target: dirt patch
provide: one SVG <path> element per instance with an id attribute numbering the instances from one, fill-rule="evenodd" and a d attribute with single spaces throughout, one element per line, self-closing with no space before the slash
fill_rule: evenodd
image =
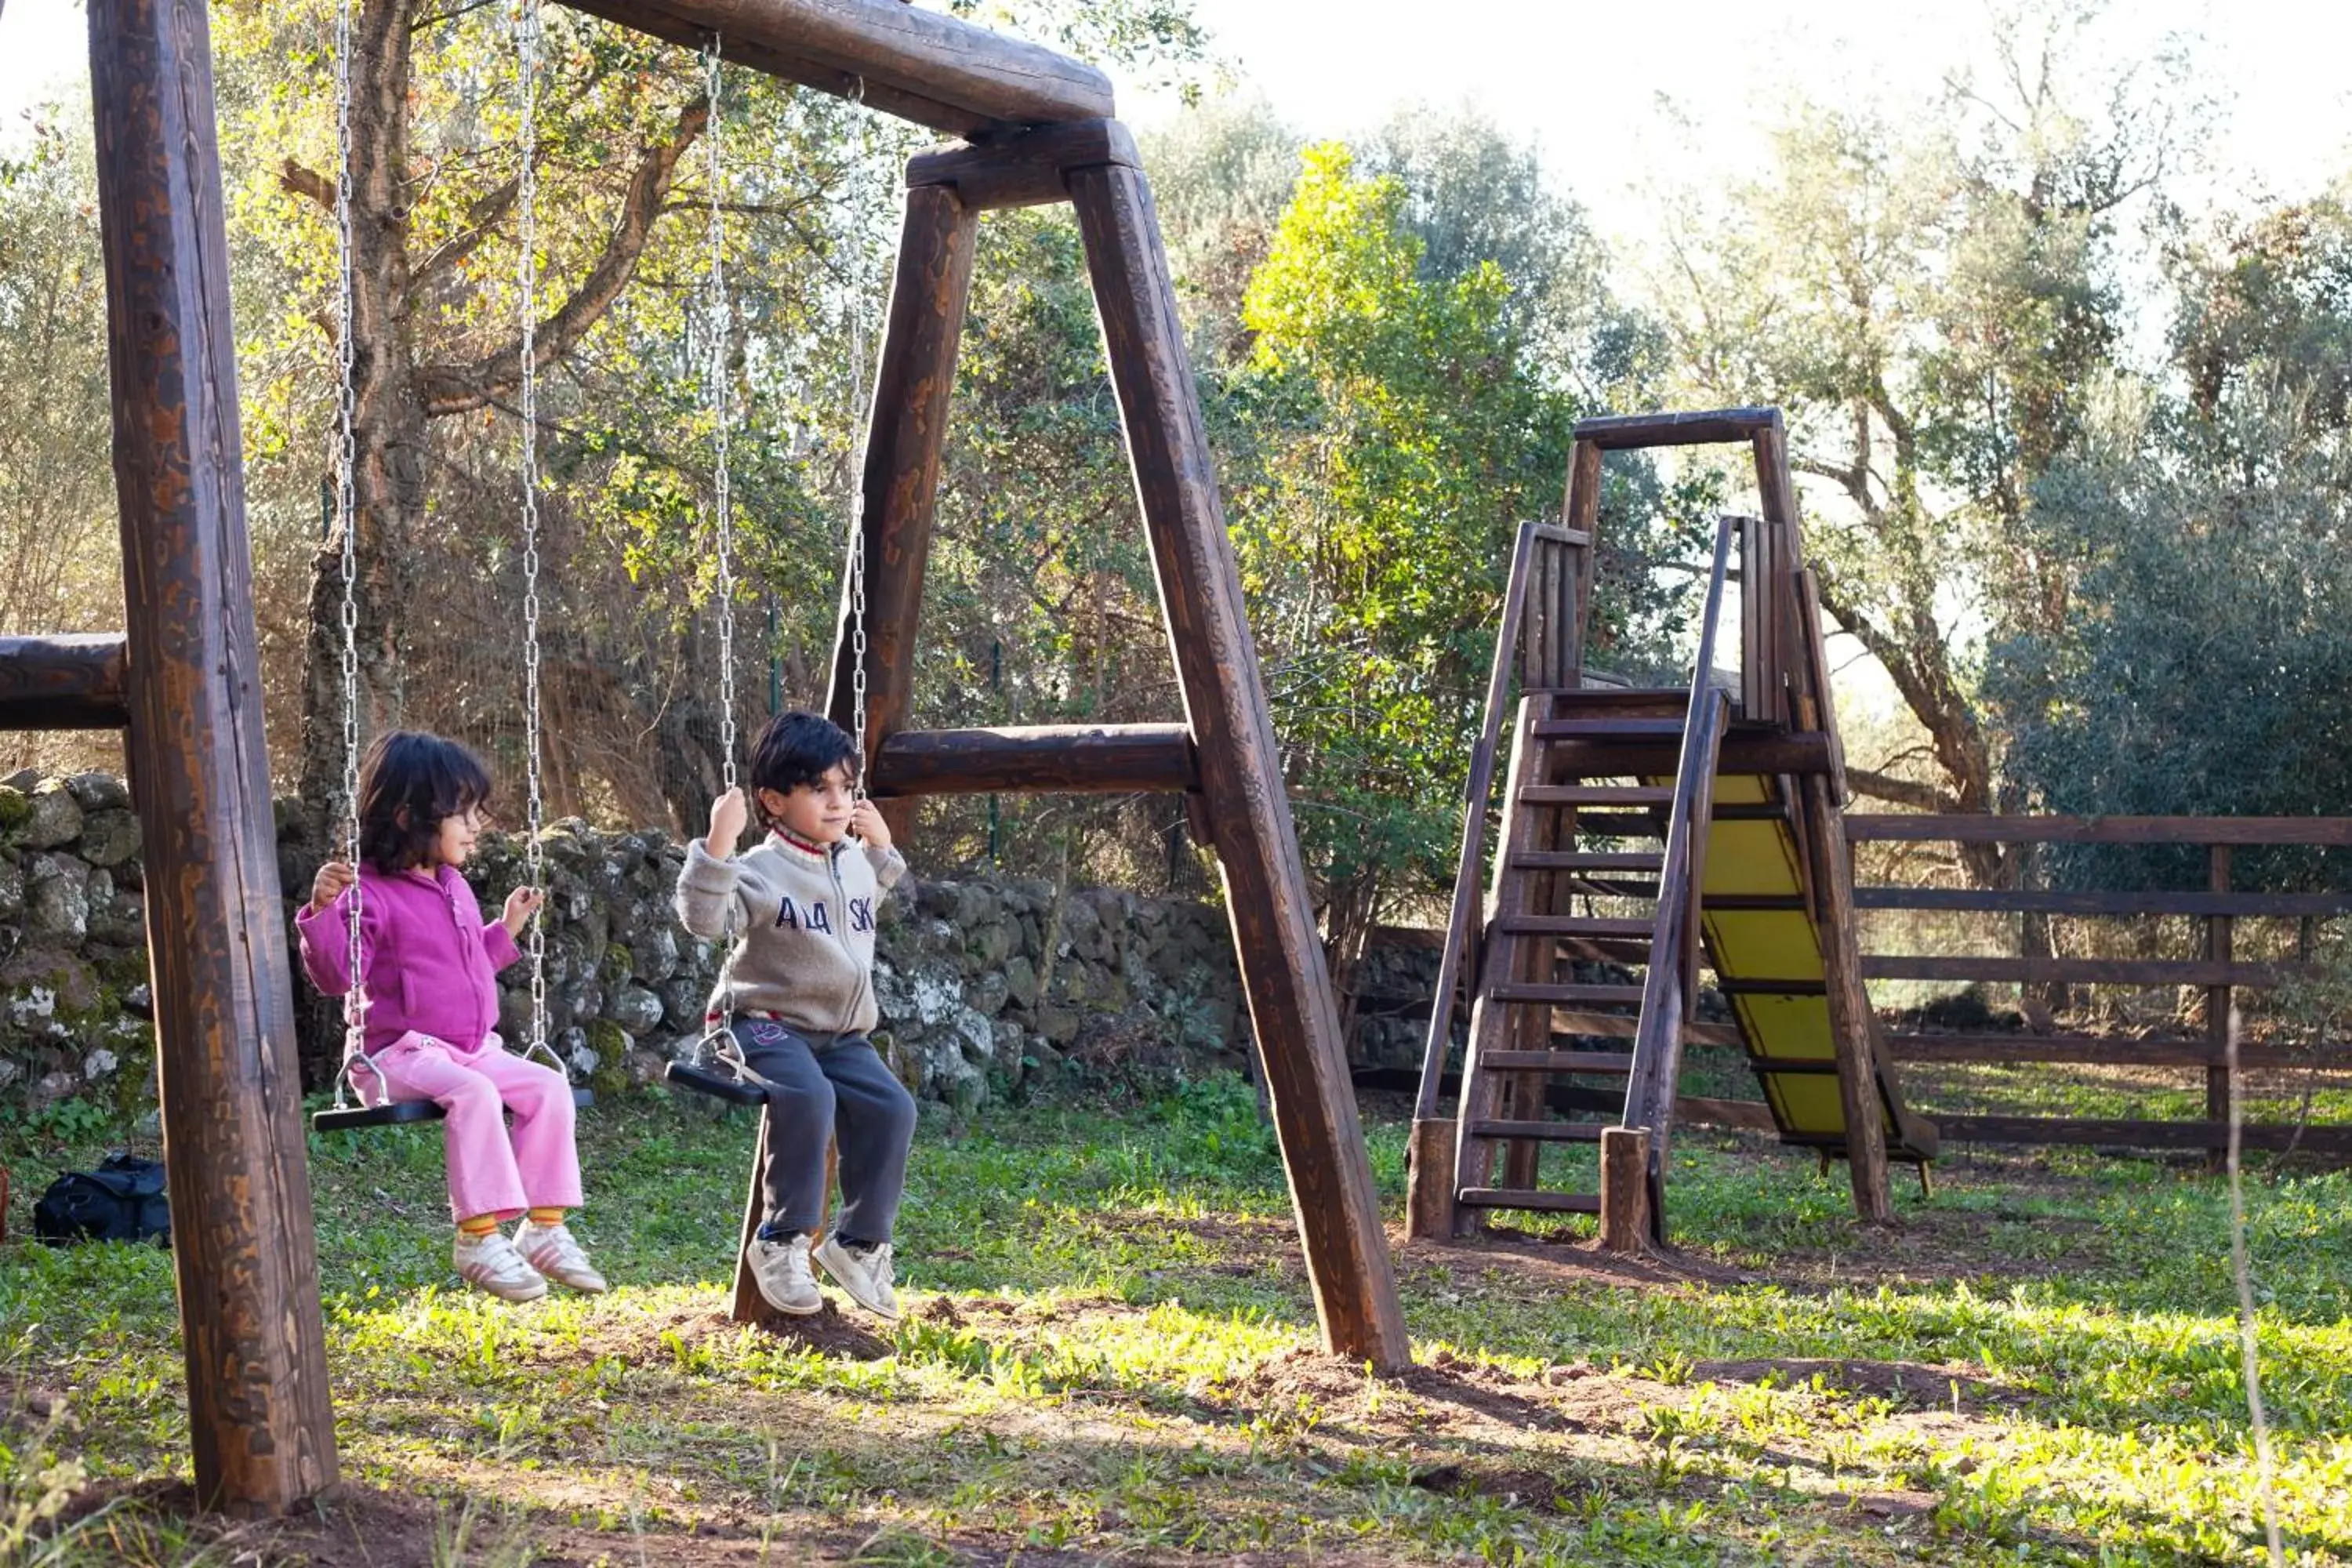
<path id="1" fill-rule="evenodd" d="M 1398 1258 L 1424 1277 L 1472 1278 L 1480 1268 L 1502 1268 L 1508 1273 L 1550 1290 L 1565 1285 L 1588 1284 L 1643 1290 L 1684 1290 L 1698 1286 L 1717 1287 L 1745 1283 L 1756 1277 L 1732 1266 L 1668 1247 L 1634 1255 L 1603 1251 L 1597 1239 L 1548 1237 L 1496 1226 L 1483 1238 L 1443 1243 L 1407 1241 L 1400 1230 L 1391 1236 Z"/>
<path id="2" fill-rule="evenodd" d="M 877 1331 L 874 1321 L 848 1316 L 828 1300 L 820 1313 L 799 1319 L 766 1310 L 753 1326 L 737 1322 L 725 1311 L 681 1305 L 628 1317 L 599 1319 L 578 1341 L 524 1352 L 549 1364 L 585 1363 L 611 1356 L 637 1366 L 656 1365 L 710 1341 L 732 1337 L 751 1326 L 785 1342 L 838 1359 L 872 1362 L 896 1352 L 892 1341 Z"/>
<path id="3" fill-rule="evenodd" d="M 1369 1436 L 1401 1437 L 1424 1436 L 1433 1429 L 1465 1436 L 1498 1427 L 1514 1436 L 1532 1432 L 1608 1434 L 1631 1429 L 1649 1405 L 1684 1403 L 1684 1392 L 1642 1379 L 1609 1373 L 1584 1363 L 1554 1364 L 1530 1379 L 1441 1349 L 1431 1360 L 1379 1378 L 1368 1377 L 1360 1361 L 1300 1350 L 1270 1359 L 1223 1390 L 1224 1400 L 1236 1411 L 1277 1415 L 1311 1409 L 1321 1426 L 1335 1418 Z"/>
<path id="4" fill-rule="evenodd" d="M 1988 1279 L 2027 1279 L 2094 1270 L 2105 1260 L 2099 1226 L 2088 1219 L 2006 1208 L 1994 1210 L 1928 1209 L 1908 1212 L 1899 1226 L 1884 1229 L 1854 1227 L 1844 1237 L 1848 1245 L 1837 1247 L 1787 1247 L 1778 1252 L 1774 1269 L 1754 1278 L 1801 1289 L 1885 1284 L 1910 1284 Z M 2057 1244 L 2030 1253 L 2019 1247 L 2018 1226 Z"/>
<path id="5" fill-rule="evenodd" d="M 1692 1363 L 1691 1379 L 1718 1383 L 1769 1384 L 1781 1387 L 1804 1388 L 1818 1379 L 1826 1389 L 1888 1400 L 1898 1407 L 1954 1410 L 1965 1415 L 2018 1408 L 2027 1401 L 2017 1391 L 1991 1380 L 1962 1363 L 1931 1363 L 1842 1359 L 1801 1359 L 1706 1361 Z"/>

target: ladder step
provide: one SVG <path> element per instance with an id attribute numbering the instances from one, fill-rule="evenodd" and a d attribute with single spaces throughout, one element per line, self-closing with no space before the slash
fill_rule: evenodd
<path id="1" fill-rule="evenodd" d="M 1599 1122 L 1571 1122 L 1553 1121 L 1480 1120 L 1469 1123 L 1470 1135 L 1475 1138 L 1570 1142 L 1598 1142 L 1606 1124 Z"/>
<path id="2" fill-rule="evenodd" d="M 1502 1208 L 1563 1213 L 1599 1215 L 1601 1204 L 1597 1194 L 1573 1194 L 1546 1190 L 1475 1187 L 1460 1190 L 1455 1202 L 1462 1206 L 1480 1208 Z"/>
<path id="3" fill-rule="evenodd" d="M 1630 984 L 1554 984 L 1543 983 L 1501 983 L 1491 987 L 1486 994 L 1493 1001 L 1508 1004 L 1529 1003 L 1640 1003 L 1643 994 L 1643 986 Z"/>
<path id="4" fill-rule="evenodd" d="M 1580 688 L 1554 689 L 1551 694 L 1557 707 L 1562 709 L 1686 708 L 1690 692 L 1687 688 L 1617 688 L 1589 686 Z"/>
<path id="5" fill-rule="evenodd" d="M 1633 837 L 1656 839 L 1663 837 L 1662 825 L 1657 817 L 1647 814 L 1579 814 L 1575 826 L 1579 835 L 1590 837 Z"/>
<path id="6" fill-rule="evenodd" d="M 1601 719 L 1564 719 L 1538 720 L 1532 728 L 1537 739 L 1600 742 L 1617 740 L 1651 742 L 1668 737 L 1679 739 L 1685 727 L 1684 719 L 1662 717 L 1651 718 L 1627 716 Z"/>
<path id="7" fill-rule="evenodd" d="M 1512 858 L 1512 865 L 1531 868 L 1589 871 L 1616 871 L 1656 873 L 1663 869 L 1663 854 L 1640 852 L 1523 851 Z"/>
<path id="8" fill-rule="evenodd" d="M 1633 1038 L 1638 1033 L 1639 1020 L 1636 1016 L 1555 1009 L 1549 1023 L 1553 1035 L 1612 1038 Z M 1731 1025 L 1688 1023 L 1684 1026 L 1685 1044 L 1738 1047 L 1745 1044 L 1737 1026 Z"/>
<path id="9" fill-rule="evenodd" d="M 1515 915 L 1497 918 L 1489 928 L 1494 932 L 1515 935 L 1549 935 L 1647 942 L 1653 934 L 1654 922 L 1646 919 L 1613 919 L 1550 915 Z"/>
<path id="10" fill-rule="evenodd" d="M 1593 805 L 1631 806 L 1671 805 L 1673 789 L 1656 786 L 1542 784 L 1523 786 L 1517 797 L 1521 804 L 1538 805 Z"/>
<path id="11" fill-rule="evenodd" d="M 1566 1074 L 1622 1074 L 1631 1072 L 1634 1057 L 1630 1053 L 1558 1050 L 1506 1050 L 1484 1052 L 1480 1059 L 1481 1070 L 1530 1070 Z"/>
<path id="12" fill-rule="evenodd" d="M 1555 850 L 1521 850 L 1511 854 L 1508 863 L 1513 868 L 1534 870 L 1618 870 L 1655 873 L 1663 868 L 1663 855 L 1636 853 L 1606 853 Z"/>

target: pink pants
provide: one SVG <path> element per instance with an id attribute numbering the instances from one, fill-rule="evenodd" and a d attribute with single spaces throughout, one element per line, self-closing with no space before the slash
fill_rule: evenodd
<path id="1" fill-rule="evenodd" d="M 508 1053 L 495 1032 L 471 1051 L 412 1030 L 371 1058 L 392 1100 L 430 1100 L 444 1107 L 448 1190 L 455 1216 L 460 1220 L 485 1215 L 509 1219 L 532 1207 L 577 1207 L 583 1195 L 574 1134 L 574 1106 L 569 1082 L 560 1071 Z M 365 1089 L 368 1073 L 355 1065 L 354 1079 Z M 511 1132 L 504 1117 L 512 1111 Z"/>

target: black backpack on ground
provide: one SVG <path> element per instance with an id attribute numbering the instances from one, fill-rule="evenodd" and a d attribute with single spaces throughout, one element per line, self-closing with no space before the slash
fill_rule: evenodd
<path id="1" fill-rule="evenodd" d="M 67 1173 L 52 1183 L 34 1206 L 36 1236 L 54 1246 L 88 1240 L 154 1241 L 169 1244 L 170 1218 L 164 1190 L 164 1167 L 161 1163 L 120 1152 L 108 1155 L 95 1173 Z"/>

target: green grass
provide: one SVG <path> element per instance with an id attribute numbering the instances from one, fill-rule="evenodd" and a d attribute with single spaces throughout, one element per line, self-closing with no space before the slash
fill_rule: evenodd
<path id="1" fill-rule="evenodd" d="M 1843 1177 L 1788 1151 L 1683 1135 L 1670 1205 L 1687 1269 L 1619 1265 L 1574 1246 L 1574 1222 L 1457 1248 L 1401 1250 L 1397 1264 L 1419 1366 L 1387 1380 L 1319 1354 L 1277 1157 L 1244 1085 L 1209 1081 L 1121 1114 L 1011 1110 L 921 1137 L 900 1236 L 908 1320 L 822 1349 L 725 1321 L 722 1288 L 739 1222 L 750 1122 L 712 1123 L 662 1103 L 598 1108 L 583 1129 L 593 1202 L 576 1225 L 618 1289 L 512 1308 L 462 1290 L 448 1272 L 437 1131 L 403 1128 L 310 1148 L 343 1472 L 431 1547 L 425 1562 L 788 1562 L 1225 1561 L 1576 1563 L 2259 1563 L 2263 1558 L 2221 1184 L 2182 1167 L 2065 1155 L 2048 1164 L 1973 1159 L 1944 1171 L 1932 1203 L 1904 1188 L 1902 1233 L 1874 1237 L 1852 1226 Z M 0 1249 L 0 1561 L 225 1563 L 331 1552 L 337 1513 L 274 1532 L 189 1521 L 156 1488 L 188 1465 L 170 1259 L 151 1248 Z M 2285 1173 L 2250 1184 L 2262 1349 L 2291 1558 L 2352 1563 L 2352 1179 Z M 88 1129 L 10 1129 L 4 1157 L 20 1181 L 100 1146 Z M 1402 1204 L 1402 1129 L 1374 1119 L 1369 1150 L 1392 1218 Z M 96 1518 L 61 1526 L 56 1504 L 108 1502 Z"/>

